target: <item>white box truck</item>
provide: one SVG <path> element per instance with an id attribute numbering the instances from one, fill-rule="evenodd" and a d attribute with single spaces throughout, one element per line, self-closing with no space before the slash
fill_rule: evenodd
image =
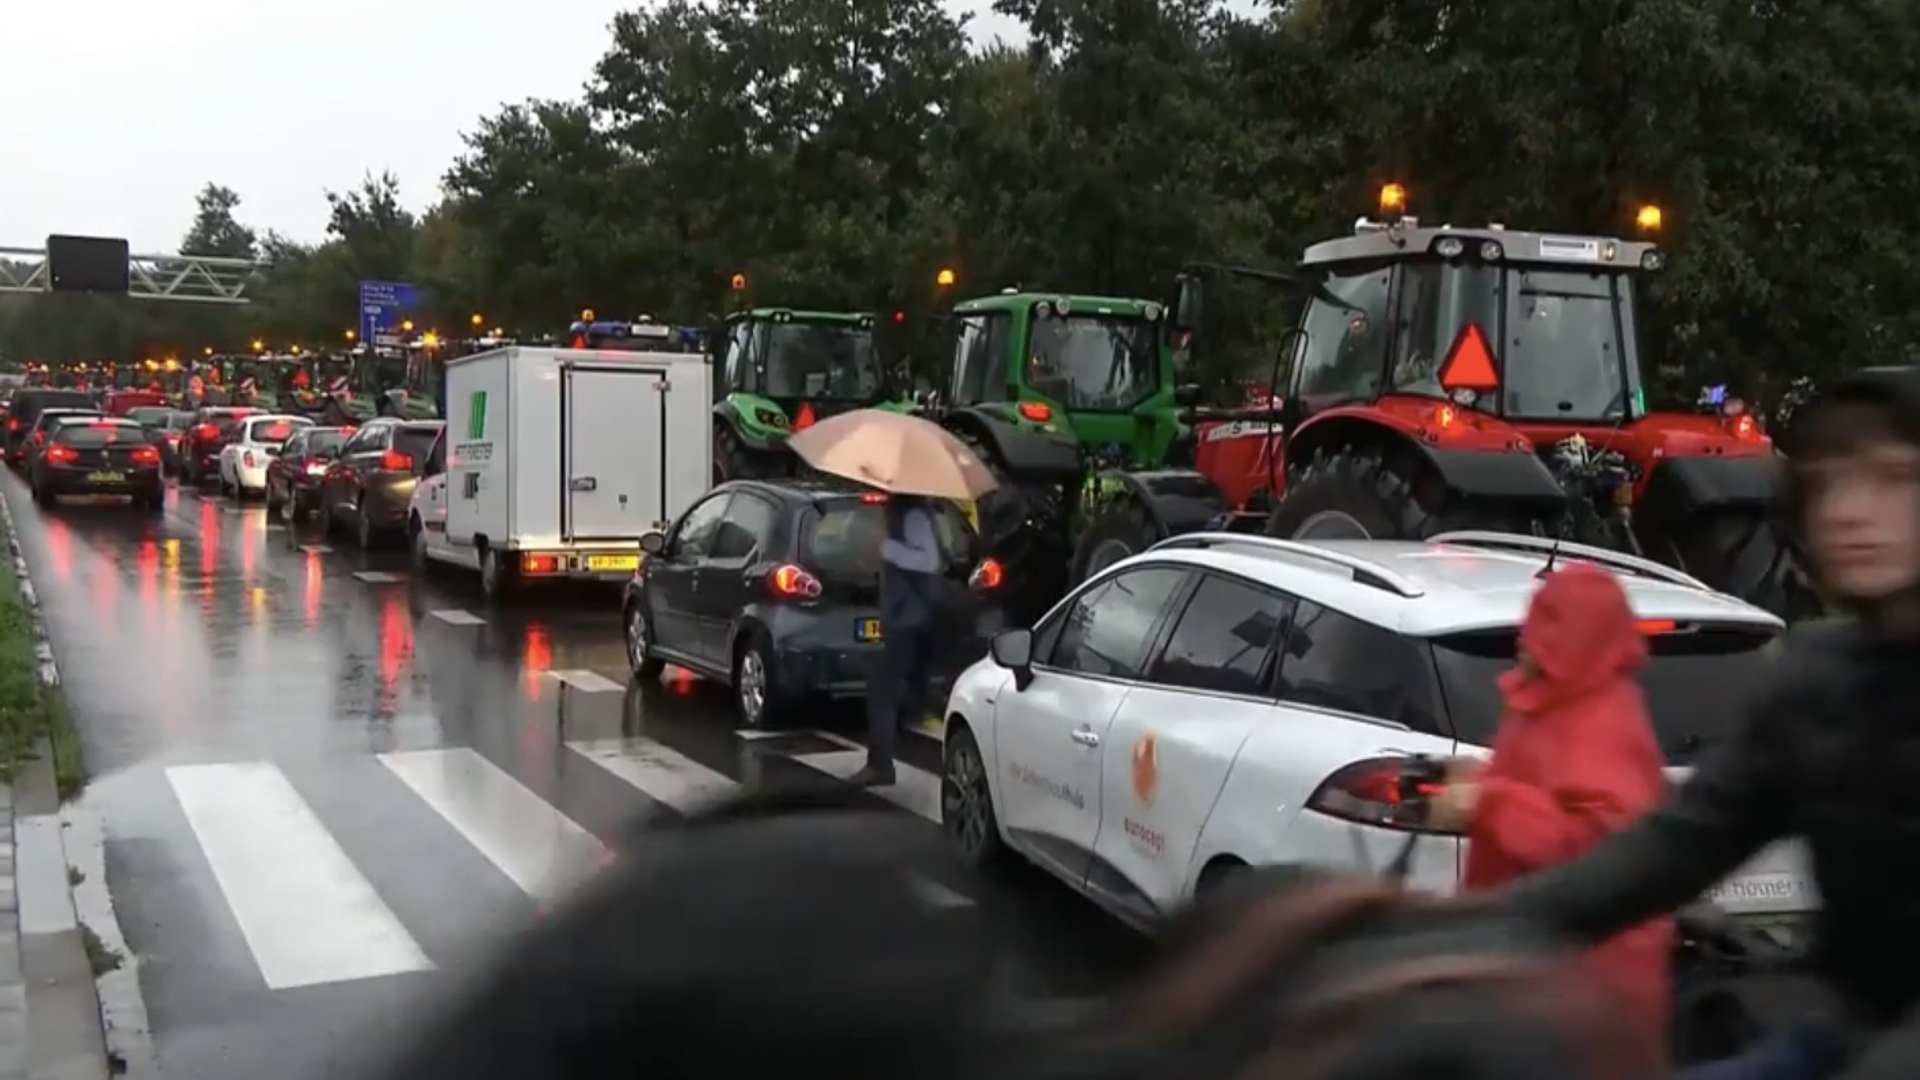
<path id="1" fill-rule="evenodd" d="M 638 567 L 640 536 L 666 527 L 709 487 L 712 437 L 711 370 L 706 356 L 693 354 L 513 347 L 447 360 L 445 440 L 413 495 L 409 526 L 416 566 L 443 562 L 478 571 L 489 598 L 543 579 L 626 579 Z"/>

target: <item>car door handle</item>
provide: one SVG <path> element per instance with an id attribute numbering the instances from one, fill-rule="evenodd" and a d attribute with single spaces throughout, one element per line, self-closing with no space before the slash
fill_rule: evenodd
<path id="1" fill-rule="evenodd" d="M 1073 741 L 1083 746 L 1095 747 L 1100 744 L 1100 736 L 1090 728 L 1084 726 L 1071 731 L 1070 736 Z"/>

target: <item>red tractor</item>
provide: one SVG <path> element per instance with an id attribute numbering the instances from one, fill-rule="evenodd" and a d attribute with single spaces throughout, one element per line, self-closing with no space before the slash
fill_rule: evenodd
<path id="1" fill-rule="evenodd" d="M 1449 530 L 1484 529 L 1552 537 L 1636 552 L 1789 618 L 1815 608 L 1794 554 L 1772 513 L 1776 451 L 1751 414 L 1735 400 L 1708 414 L 1651 412 L 1646 408 L 1637 335 L 1636 279 L 1662 270 L 1665 254 L 1651 242 L 1482 228 L 1429 227 L 1404 214 L 1405 190 L 1389 184 L 1382 197 L 1383 221 L 1360 220 L 1353 235 L 1309 247 L 1293 280 L 1305 292 L 1304 314 L 1281 348 L 1271 393 L 1254 393 L 1243 408 L 1193 410 L 1193 468 L 1113 477 L 1086 518 L 1077 565 L 1086 573 L 1165 535 L 1209 526 L 1301 539 L 1420 539 Z M 1168 330 L 1186 341 L 1198 324 L 1208 276 L 1184 274 Z M 1658 230 L 1657 209 L 1640 213 L 1642 231 Z"/>

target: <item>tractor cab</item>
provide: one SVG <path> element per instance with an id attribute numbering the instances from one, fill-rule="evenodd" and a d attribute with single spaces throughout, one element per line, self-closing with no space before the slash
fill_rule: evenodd
<path id="1" fill-rule="evenodd" d="M 896 402 L 893 386 L 876 341 L 873 313 L 754 308 L 733 313 L 714 334 L 717 377 L 715 381 L 715 478 L 786 473 L 792 468 L 784 443 L 789 434 L 827 416 L 863 407 L 905 408 L 905 402 Z"/>
<path id="2" fill-rule="evenodd" d="M 1161 303 L 1137 299 L 1008 290 L 996 295 L 961 301 L 951 311 L 952 354 L 943 390 L 946 405 L 975 412 L 992 422 L 1009 423 L 1049 434 L 1063 430 L 1103 464 L 1152 467 L 1164 461 L 1179 431 L 1175 408 L 1173 352 L 1161 345 Z"/>

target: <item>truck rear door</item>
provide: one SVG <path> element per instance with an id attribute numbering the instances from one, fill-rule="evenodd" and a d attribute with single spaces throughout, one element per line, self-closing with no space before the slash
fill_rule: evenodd
<path id="1" fill-rule="evenodd" d="M 664 503 L 666 460 L 666 370 L 625 365 L 568 364 L 562 370 L 562 472 L 566 487 L 562 505 L 561 537 L 567 541 L 634 540 L 666 515 Z"/>

